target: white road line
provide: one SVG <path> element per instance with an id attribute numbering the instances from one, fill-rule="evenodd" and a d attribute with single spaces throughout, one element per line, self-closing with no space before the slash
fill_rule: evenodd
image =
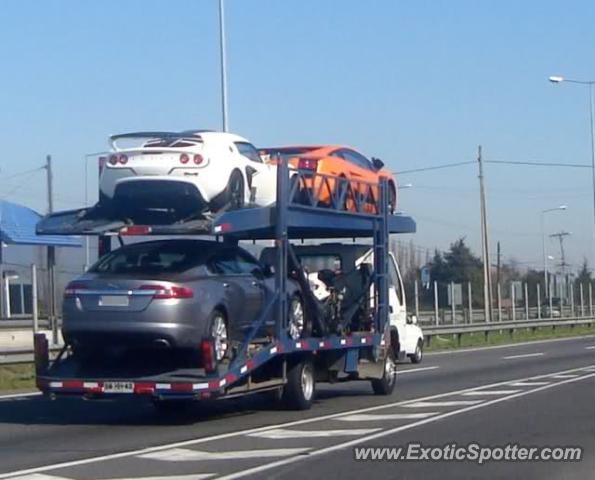
<path id="1" fill-rule="evenodd" d="M 425 367 L 406 369 L 402 370 L 398 369 L 397 371 L 398 375 L 408 373 L 412 373 L 416 372 L 432 370 L 440 368 L 439 366 L 427 366 L 429 367 Z"/>
<path id="2" fill-rule="evenodd" d="M 579 377 L 579 375 L 577 374 L 562 374 L 558 375 L 554 375 L 550 378 L 561 379 L 566 379 Z"/>
<path id="3" fill-rule="evenodd" d="M 104 479 L 107 480 L 202 480 L 213 477 L 215 473 L 197 473 L 199 474 L 182 475 L 162 476 L 140 477 L 129 478 L 131 477 L 115 479 Z M 71 478 L 48 475 L 37 473 L 16 477 L 12 477 L 11 480 L 72 480 Z"/>
<path id="4" fill-rule="evenodd" d="M 441 413 L 442 412 L 421 412 L 419 413 L 406 413 L 384 414 L 357 414 L 336 418 L 337 421 L 358 422 L 363 421 L 367 422 L 372 421 L 400 420 L 415 419 L 421 419 Z"/>
<path id="5" fill-rule="evenodd" d="M 452 401 L 422 401 L 410 403 L 406 405 L 403 405 L 403 407 L 412 408 L 445 407 L 460 406 L 465 406 L 474 405 L 482 402 L 482 400 L 454 400 Z"/>
<path id="6" fill-rule="evenodd" d="M 188 449 L 175 448 L 167 450 L 139 455 L 136 458 L 174 462 L 194 461 L 217 460 L 226 460 L 247 459 L 294 456 L 309 450 L 311 448 L 292 448 L 270 449 L 248 450 L 220 452 L 199 451 Z"/>
<path id="7" fill-rule="evenodd" d="M 371 429 L 360 429 L 338 430 L 316 430 L 312 431 L 302 430 L 280 429 L 275 429 L 263 432 L 258 432 L 246 435 L 252 437 L 274 439 L 312 438 L 317 437 L 321 438 L 326 437 L 354 436 L 359 435 L 366 435 L 379 430 L 379 428 L 373 428 Z"/>
<path id="8" fill-rule="evenodd" d="M 40 393 L 42 392 L 26 392 L 28 393 L 12 394 L 0 395 L 0 401 L 6 399 L 24 398 L 43 395 Z"/>
<path id="9" fill-rule="evenodd" d="M 0 480 L 20 475 L 44 472 L 57 469 L 84 465 L 104 461 L 136 456 L 147 453 L 161 451 L 173 448 L 195 445 L 213 441 L 237 437 L 255 432 L 269 430 L 275 428 L 283 428 L 312 423 L 336 418 L 351 414 L 366 413 L 396 407 L 404 406 L 413 402 L 426 401 L 442 398 L 482 388 L 489 388 L 505 386 L 515 381 L 528 381 L 547 378 L 557 375 L 567 374 L 571 372 L 582 371 L 587 367 L 581 367 L 561 371 L 509 380 L 483 385 L 407 400 L 347 411 L 293 421 L 279 424 L 269 425 L 233 432 L 229 432 L 200 438 L 181 441 L 128 451 L 102 455 L 58 463 L 44 465 L 0 474 Z M 550 385 L 552 386 L 565 383 L 566 382 L 558 382 Z M 590 366 L 595 368 L 595 364 Z M 535 390 L 526 390 L 530 392 Z"/>
<path id="10" fill-rule="evenodd" d="M 595 349 L 595 345 L 591 345 L 593 346 L 588 346 L 584 348 L 588 350 Z"/>
<path id="11" fill-rule="evenodd" d="M 552 383 L 550 382 L 538 381 L 535 381 L 531 382 L 519 382 L 511 383 L 510 386 L 517 387 L 522 387 L 529 386 L 527 387 L 546 385 Z"/>
<path id="12" fill-rule="evenodd" d="M 524 396 L 529 394 L 548 389 L 564 384 L 582 380 L 595 376 L 595 372 L 575 379 L 570 379 L 552 384 L 543 386 L 532 390 L 528 390 L 508 396 L 491 400 L 483 403 L 452 411 L 433 417 L 372 434 L 366 437 L 349 441 L 329 447 L 310 451 L 309 455 L 295 457 L 277 461 L 269 464 L 246 469 L 242 471 L 219 477 L 218 480 L 233 480 L 247 476 L 257 474 L 278 467 L 305 460 L 306 459 L 355 446 L 363 444 L 372 440 L 389 436 L 396 433 L 441 420 L 452 416 L 461 414 L 481 408 Z"/>
<path id="13" fill-rule="evenodd" d="M 501 357 L 504 359 L 512 359 L 525 358 L 542 356 L 545 354 L 541 352 L 537 353 L 525 354 L 508 356 Z"/>
<path id="14" fill-rule="evenodd" d="M 516 389 L 518 390 L 481 390 L 469 392 L 462 394 L 464 396 L 483 396 L 483 395 L 487 396 L 508 395 L 519 392 L 520 390 Z"/>

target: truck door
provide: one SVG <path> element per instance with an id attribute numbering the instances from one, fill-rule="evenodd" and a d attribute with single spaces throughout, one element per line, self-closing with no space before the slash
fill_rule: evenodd
<path id="1" fill-rule="evenodd" d="M 399 335 L 401 350 L 405 350 L 408 340 L 406 319 L 407 320 L 406 302 L 404 294 L 403 284 L 397 262 L 392 253 L 389 256 L 389 276 L 390 280 L 389 287 L 389 299 L 390 321 L 391 327 L 396 327 L 398 331 Z"/>

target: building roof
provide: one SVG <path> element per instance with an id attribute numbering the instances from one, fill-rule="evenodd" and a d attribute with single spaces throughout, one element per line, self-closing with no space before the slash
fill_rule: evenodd
<path id="1" fill-rule="evenodd" d="M 66 247 L 81 247 L 81 242 L 79 238 L 74 237 L 50 235 L 36 235 L 36 224 L 43 217 L 33 210 L 25 206 L 2 200 L 0 200 L 0 240 L 6 244 L 23 245 L 59 246 Z"/>

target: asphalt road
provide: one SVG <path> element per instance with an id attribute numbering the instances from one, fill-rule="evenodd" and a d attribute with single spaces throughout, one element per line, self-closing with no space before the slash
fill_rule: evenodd
<path id="1" fill-rule="evenodd" d="M 173 479 L 230 478 L 360 478 L 367 474 L 377 478 L 593 478 L 595 462 L 595 336 L 496 348 L 428 355 L 420 365 L 401 364 L 397 390 L 392 397 L 373 397 L 369 384 L 363 382 L 319 387 L 317 402 L 309 412 L 278 411 L 262 396 L 200 405 L 189 413 L 160 417 L 148 403 L 124 402 L 94 402 L 75 399 L 53 401 L 37 396 L 0 398 L 0 478 L 25 478 L 35 480 L 168 477 Z M 482 466 L 472 461 L 354 461 L 354 447 L 406 447 L 411 441 L 430 447 L 450 444 L 465 445 L 476 442 L 483 446 L 502 446 L 510 442 L 532 447 L 580 446 L 584 449 L 582 461 L 569 463 L 543 462 L 492 462 Z"/>

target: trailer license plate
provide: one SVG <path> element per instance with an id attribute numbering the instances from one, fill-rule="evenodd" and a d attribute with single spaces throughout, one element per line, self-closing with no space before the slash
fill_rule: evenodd
<path id="1" fill-rule="evenodd" d="M 134 393 L 134 384 L 131 382 L 104 382 L 103 387 L 104 393 Z"/>
<path id="2" fill-rule="evenodd" d="M 129 307 L 129 297 L 125 295 L 104 295 L 100 297 L 99 302 L 99 306 L 114 307 Z"/>

